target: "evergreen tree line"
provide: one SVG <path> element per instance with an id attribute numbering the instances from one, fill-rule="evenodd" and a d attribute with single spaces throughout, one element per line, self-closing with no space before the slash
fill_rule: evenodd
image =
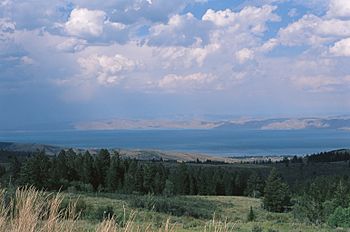
<path id="1" fill-rule="evenodd" d="M 350 161 L 350 150 L 342 149 L 343 150 L 338 150 L 326 152 L 322 152 L 320 153 L 314 154 L 307 156 L 306 157 L 309 162 L 333 162 L 346 161 Z"/>
<path id="2" fill-rule="evenodd" d="M 327 222 L 332 225 L 337 226 L 336 222 L 337 212 L 350 212 L 350 180 L 347 175 L 342 177 L 336 176 L 320 176 L 308 181 L 299 186 L 300 190 L 294 200 L 293 212 L 295 217 L 303 221 L 319 224 Z M 350 223 L 350 214 L 348 214 L 342 219 Z"/>
<path id="3" fill-rule="evenodd" d="M 32 185 L 40 189 L 53 190 L 58 190 L 75 189 L 78 191 L 98 191 L 128 193 L 178 195 L 245 195 L 259 197 L 263 195 L 265 183 L 264 178 L 258 171 L 236 170 L 228 169 L 218 166 L 200 164 L 174 163 L 168 164 L 164 162 L 152 162 L 140 161 L 133 159 L 121 159 L 118 153 L 110 154 L 108 150 L 102 149 L 96 154 L 90 154 L 87 150 L 84 154 L 76 153 L 71 149 L 67 151 L 63 150 L 56 156 L 47 156 L 44 151 L 39 152 L 22 161 L 14 157 L 11 159 L 10 166 L 8 170 L 9 181 L 13 184 L 18 185 Z"/>
<path id="4" fill-rule="evenodd" d="M 337 211 L 342 213 L 350 211 L 350 181 L 348 176 L 327 176 L 304 179 L 297 179 L 298 183 L 289 186 L 274 168 L 269 175 L 260 173 L 259 169 L 250 168 L 240 169 L 224 165 L 223 166 L 194 163 L 173 163 L 145 161 L 140 161 L 133 159 L 122 159 L 117 152 L 110 154 L 108 150 L 102 149 L 96 154 L 90 154 L 87 150 L 84 154 L 76 153 L 71 149 L 67 151 L 63 150 L 56 156 L 47 156 L 43 151 L 31 156 L 24 160 L 12 157 L 8 169 L 0 168 L 0 175 L 3 181 L 15 185 L 32 185 L 40 189 L 51 190 L 60 190 L 73 189 L 77 191 L 101 191 L 110 192 L 163 195 L 167 196 L 176 195 L 242 195 L 263 198 L 263 205 L 267 210 L 277 212 L 285 212 L 293 209 L 295 216 L 314 223 L 323 222 L 336 218 L 333 214 Z"/>

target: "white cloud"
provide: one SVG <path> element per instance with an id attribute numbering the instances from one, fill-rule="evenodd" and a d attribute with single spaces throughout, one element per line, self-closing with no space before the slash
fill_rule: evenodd
<path id="1" fill-rule="evenodd" d="M 3 41 L 9 40 L 12 36 L 13 33 L 15 32 L 16 26 L 14 22 L 7 18 L 0 18 L 0 42 Z"/>
<path id="2" fill-rule="evenodd" d="M 178 91 L 189 90 L 206 90 L 218 88 L 219 87 L 212 83 L 217 79 L 214 75 L 205 73 L 195 73 L 187 75 L 182 75 L 170 74 L 165 76 L 159 81 L 158 82 L 158 86 L 160 89 L 167 90 L 174 90 Z"/>
<path id="3" fill-rule="evenodd" d="M 272 12 L 278 8 L 275 6 L 266 5 L 262 7 L 255 7 L 249 6 L 244 8 L 238 12 L 234 12 L 228 9 L 221 11 L 215 11 L 211 9 L 207 10 L 207 12 L 203 15 L 202 20 L 211 22 L 220 27 L 227 26 L 231 27 L 238 31 L 244 30 L 248 30 L 254 33 L 261 33 L 266 31 L 266 22 L 271 21 L 279 21 L 280 17 Z"/>
<path id="4" fill-rule="evenodd" d="M 57 49 L 61 51 L 68 52 L 79 52 L 83 50 L 87 45 L 88 44 L 86 40 L 80 39 L 78 39 L 73 37 L 67 39 L 61 43 L 57 45 Z"/>
<path id="5" fill-rule="evenodd" d="M 83 72 L 83 76 L 89 79 L 95 78 L 99 84 L 108 86 L 111 85 L 118 84 L 118 82 L 124 78 L 124 74 L 128 72 L 132 71 L 136 68 L 137 64 L 136 62 L 118 54 L 114 56 L 98 55 L 92 55 L 88 57 L 84 58 L 79 58 L 78 61 Z"/>
<path id="6" fill-rule="evenodd" d="M 348 0 L 330 0 L 328 15 L 331 17 L 350 17 L 350 1 Z"/>
<path id="7" fill-rule="evenodd" d="M 104 11 L 96 10 L 89 10 L 85 8 L 81 8 L 80 10 L 79 8 L 72 11 L 68 20 L 65 24 L 65 29 L 67 33 L 71 35 L 83 37 L 88 36 L 92 36 L 96 37 L 101 35 L 103 32 L 104 23 L 106 19 L 106 14 Z"/>
<path id="8" fill-rule="evenodd" d="M 350 80 L 348 76 L 343 77 L 329 76 L 319 75 L 317 76 L 302 76 L 294 77 L 290 78 L 290 79 L 295 86 L 302 90 L 304 90 L 310 92 L 329 92 L 338 91 L 342 90 L 344 86 L 348 86 L 350 82 Z"/>
<path id="9" fill-rule="evenodd" d="M 156 53 L 162 58 L 162 68 L 181 67 L 189 68 L 197 66 L 201 67 L 209 56 L 214 53 L 220 48 L 220 44 L 211 44 L 202 48 L 200 47 L 193 47 L 195 48 L 189 47 L 190 48 L 184 47 L 168 47 L 156 49 Z"/>
<path id="10" fill-rule="evenodd" d="M 317 46 L 322 44 L 326 42 L 333 41 L 339 38 L 350 36 L 350 21 L 346 21 L 337 19 L 327 19 L 323 18 L 313 15 L 306 15 L 297 21 L 280 30 L 278 34 L 278 39 L 282 44 L 291 46 L 298 45 L 309 44 L 307 45 Z"/>
<path id="11" fill-rule="evenodd" d="M 127 27 L 123 24 L 119 22 L 114 22 L 107 18 L 107 14 L 103 11 L 99 10 L 91 10 L 84 8 L 75 8 L 71 13 L 67 22 L 63 25 L 65 30 L 68 35 L 75 36 L 82 38 L 103 42 L 112 40 L 120 42 L 126 40 L 128 36 L 128 32 L 124 31 Z"/>
<path id="12" fill-rule="evenodd" d="M 26 65 L 31 65 L 35 63 L 35 61 L 31 58 L 27 56 L 22 56 L 20 59 L 21 62 Z"/>
<path id="13" fill-rule="evenodd" d="M 194 17 L 191 13 L 188 13 L 184 15 L 179 15 L 177 14 L 170 17 L 169 21 L 165 24 L 156 24 L 150 28 L 150 34 L 148 37 L 148 44 L 156 46 L 162 45 L 169 46 L 175 45 L 186 46 L 190 46 L 194 44 L 202 45 L 208 43 L 209 39 L 208 30 L 209 32 L 210 27 Z"/>
<path id="14" fill-rule="evenodd" d="M 270 39 L 266 42 L 259 48 L 258 49 L 259 51 L 264 52 L 268 52 L 275 48 L 275 47 L 279 45 L 279 43 L 278 39 L 274 38 Z"/>
<path id="15" fill-rule="evenodd" d="M 334 46 L 330 47 L 329 52 L 330 50 L 330 53 L 336 56 L 350 56 L 350 38 L 346 38 L 346 39 L 341 40 L 335 43 Z"/>
<path id="16" fill-rule="evenodd" d="M 242 63 L 246 63 L 245 62 L 254 58 L 254 51 L 250 49 L 245 48 L 240 50 L 235 54 L 237 60 L 242 64 Z"/>

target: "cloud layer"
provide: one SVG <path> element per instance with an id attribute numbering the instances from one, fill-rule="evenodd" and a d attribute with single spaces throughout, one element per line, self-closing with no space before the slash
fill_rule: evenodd
<path id="1" fill-rule="evenodd" d="M 270 110 L 281 111 L 291 108 L 288 112 L 301 113 L 307 108 L 319 112 L 344 112 L 350 108 L 349 98 L 350 54 L 350 2 L 345 0 L 299 1 L 245 1 L 241 4 L 234 3 L 224 4 L 219 1 L 191 0 L 140 0 L 124 1 L 108 0 L 101 2 L 82 0 L 60 1 L 35 1 L 8 0 L 0 2 L 0 88 L 2 99 L 13 99 L 15 95 L 42 91 L 49 88 L 49 93 L 42 93 L 42 97 L 57 100 L 61 105 L 94 100 L 98 103 L 114 104 L 112 99 L 121 99 L 136 95 L 148 96 L 154 104 L 166 105 L 170 101 L 178 107 L 177 112 L 196 108 L 198 114 L 217 110 L 224 113 L 232 113 L 237 107 L 250 114 Z M 198 104 L 198 98 L 212 99 L 206 105 Z M 180 99 L 185 94 L 190 100 Z M 164 102 L 159 104 L 159 94 Z M 134 100 L 139 103 L 145 98 Z M 322 104 L 316 102 L 322 98 Z M 197 108 L 190 105 L 197 104 Z"/>

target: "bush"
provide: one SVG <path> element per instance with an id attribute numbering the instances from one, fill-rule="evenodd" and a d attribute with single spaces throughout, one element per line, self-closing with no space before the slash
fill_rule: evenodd
<path id="1" fill-rule="evenodd" d="M 190 200 L 185 198 L 179 197 L 170 198 L 166 197 L 159 197 L 151 195 L 145 196 L 133 196 L 128 199 L 129 205 L 132 208 L 139 208 L 146 209 L 152 211 L 170 214 L 174 216 L 188 216 L 196 218 L 207 219 L 211 219 L 217 207 L 213 203 L 202 200 L 198 201 L 192 199 Z"/>
<path id="2" fill-rule="evenodd" d="M 328 223 L 330 226 L 337 227 L 349 228 L 350 226 L 350 208 L 346 208 L 338 207 L 334 212 L 334 213 L 330 215 L 328 219 Z"/>
<path id="3" fill-rule="evenodd" d="M 79 198 L 74 200 L 65 198 L 62 202 L 60 208 L 62 210 L 68 210 L 69 207 L 75 205 L 75 212 L 81 216 L 83 217 L 86 216 L 87 212 L 89 211 L 88 207 L 86 203 L 83 199 Z"/>
<path id="4" fill-rule="evenodd" d="M 263 230 L 260 226 L 256 225 L 254 225 L 253 229 L 252 227 L 252 232 L 263 232 Z"/>
<path id="5" fill-rule="evenodd" d="M 97 219 L 101 221 L 106 219 L 110 219 L 114 217 L 115 217 L 115 216 L 114 212 L 113 207 L 109 206 L 100 206 L 102 207 L 98 207 L 95 212 L 95 219 Z"/>

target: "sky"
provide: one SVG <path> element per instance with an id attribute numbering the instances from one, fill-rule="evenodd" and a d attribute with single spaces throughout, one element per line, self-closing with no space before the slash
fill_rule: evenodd
<path id="1" fill-rule="evenodd" d="M 0 129 L 42 128 L 74 122 L 115 118 L 156 118 L 203 117 L 211 115 L 254 116 L 276 117 L 285 116 L 321 116 L 350 114 L 350 1 L 346 0 L 134 0 L 108 0 L 102 1 L 80 0 L 0 0 Z"/>

